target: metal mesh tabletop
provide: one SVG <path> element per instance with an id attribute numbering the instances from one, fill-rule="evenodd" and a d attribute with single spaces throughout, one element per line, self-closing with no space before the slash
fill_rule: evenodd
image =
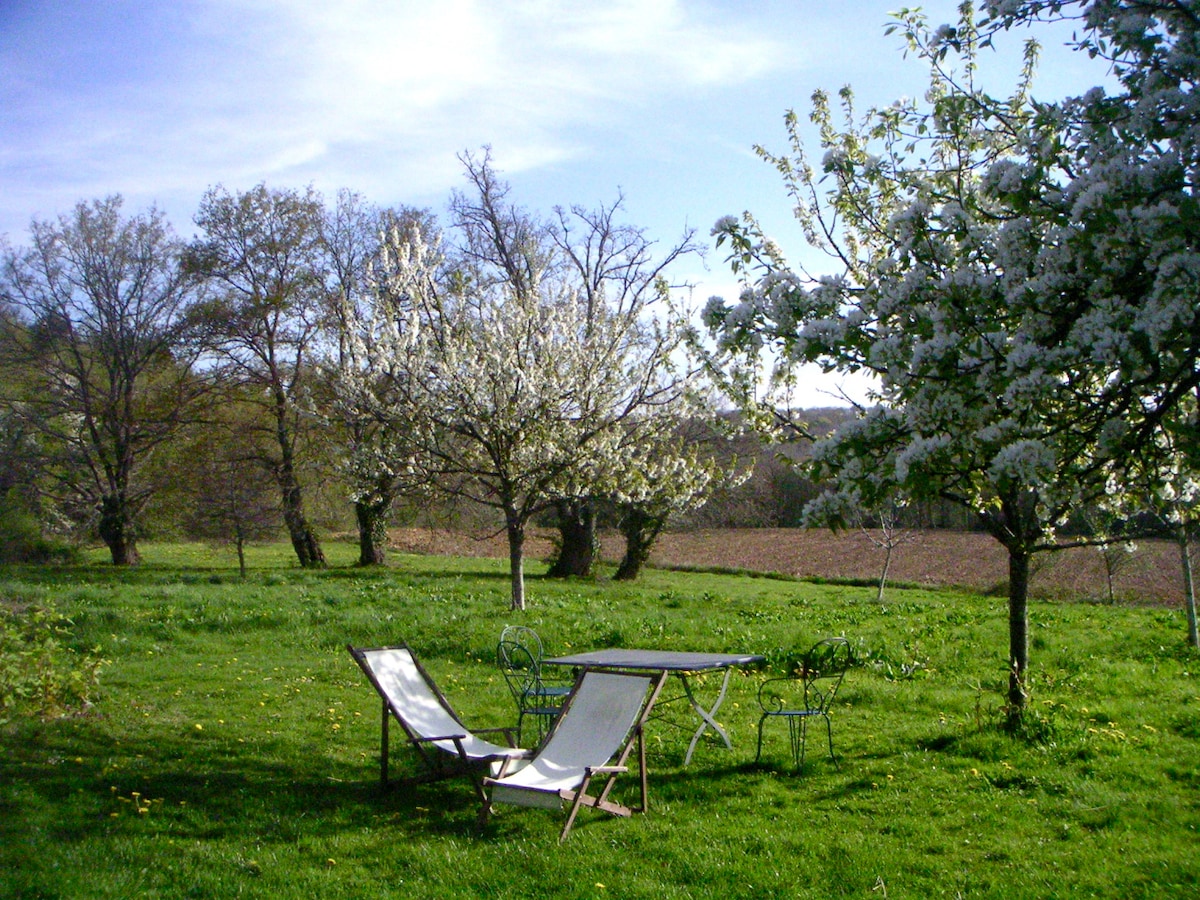
<path id="1" fill-rule="evenodd" d="M 585 667 L 599 667 L 640 671 L 696 672 L 752 664 L 763 660 L 763 656 L 744 654 L 722 654 L 676 651 L 607 648 L 543 660 L 543 664 Z"/>

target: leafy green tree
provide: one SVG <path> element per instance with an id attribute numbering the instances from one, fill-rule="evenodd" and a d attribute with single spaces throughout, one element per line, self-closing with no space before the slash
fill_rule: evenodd
<path id="1" fill-rule="evenodd" d="M 203 330 L 203 343 L 224 385 L 242 396 L 253 397 L 261 413 L 256 427 L 266 439 L 255 443 L 262 451 L 260 463 L 274 478 L 280 493 L 283 519 L 301 567 L 323 567 L 326 561 L 317 534 L 306 513 L 301 475 L 304 440 L 313 423 L 304 403 L 327 308 L 327 262 L 322 241 L 325 212 L 323 201 L 314 191 L 271 189 L 262 184 L 236 195 L 216 186 L 203 196 L 195 221 L 202 233 L 188 248 L 188 270 L 204 277 L 214 292 L 197 318 Z"/>
<path id="2" fill-rule="evenodd" d="M 185 338 L 186 314 L 195 297 L 195 282 L 180 266 L 181 245 L 157 209 L 125 219 L 119 195 L 79 205 L 56 221 L 34 221 L 28 249 L 5 249 L 0 290 L 22 320 L 9 320 L 3 336 L 5 354 L 28 375 L 18 382 L 8 381 L 3 398 L 8 412 L 39 433 L 41 446 L 54 456 L 55 493 L 63 504 L 83 509 L 107 546 L 115 566 L 138 563 L 138 516 L 155 488 L 140 476 L 147 461 L 185 425 L 203 394 L 203 383 L 194 376 Z"/>

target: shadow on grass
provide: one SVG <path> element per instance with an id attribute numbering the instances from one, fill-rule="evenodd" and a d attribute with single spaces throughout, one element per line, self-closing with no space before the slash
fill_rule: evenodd
<path id="1" fill-rule="evenodd" d="M 429 783 L 380 786 L 374 766 L 364 764 L 361 780 L 346 773 L 345 766 L 315 752 L 293 762 L 281 762 L 272 749 L 210 744 L 206 739 L 148 737 L 144 740 L 110 740 L 96 728 L 73 727 L 25 727 L 0 731 L 0 845 L 18 853 L 24 848 L 127 835 L 153 835 L 170 839 L 295 841 L 304 836 L 326 836 L 370 824 L 395 827 L 402 831 L 450 834 L 461 837 L 473 832 L 479 803 L 468 779 L 459 778 Z"/>

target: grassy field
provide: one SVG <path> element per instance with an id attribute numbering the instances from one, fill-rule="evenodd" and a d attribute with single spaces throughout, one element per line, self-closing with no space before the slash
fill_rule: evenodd
<path id="1" fill-rule="evenodd" d="M 1200 894 L 1200 659 L 1185 647 L 1183 613 L 1172 609 L 1082 604 L 1033 604 L 1031 735 L 1017 740 L 998 731 L 1006 642 L 1005 602 L 964 593 L 892 589 L 881 605 L 870 588 L 738 576 L 650 571 L 639 584 L 529 579 L 530 610 L 519 617 L 508 610 L 507 572 L 498 560 L 399 556 L 385 573 L 350 569 L 353 547 L 331 546 L 334 568 L 314 573 L 293 568 L 284 547 L 256 548 L 245 583 L 225 556 L 194 546 L 150 545 L 139 570 L 0 568 L 0 604 L 23 615 L 48 602 L 71 618 L 65 644 L 106 657 L 97 702 L 86 715 L 0 724 L 0 898 L 257 897 L 920 898 L 941 897 L 1194 897 Z M 845 634 L 865 664 L 849 675 L 833 717 L 839 767 L 813 742 L 804 772 L 790 772 L 784 730 L 768 733 L 768 765 L 754 766 L 757 671 L 736 675 L 721 716 L 735 749 L 704 741 L 684 768 L 685 733 L 658 719 L 649 727 L 651 812 L 625 821 L 585 811 L 566 845 L 556 844 L 560 814 L 508 808 L 479 836 L 473 791 L 463 780 L 383 792 L 378 785 L 378 701 L 343 646 L 410 642 L 469 725 L 512 724 L 516 716 L 492 657 L 501 627 L 516 620 L 537 628 L 553 653 L 612 645 L 764 653 L 774 660 L 825 635 Z M 412 768 L 412 758 L 395 742 L 395 773 Z"/>

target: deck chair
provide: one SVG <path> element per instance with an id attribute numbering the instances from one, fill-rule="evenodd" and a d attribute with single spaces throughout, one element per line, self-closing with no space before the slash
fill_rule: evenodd
<path id="1" fill-rule="evenodd" d="M 851 647 L 845 638 L 837 637 L 820 641 L 807 651 L 794 671 L 786 677 L 767 679 L 760 687 L 758 697 L 762 712 L 758 726 L 758 741 L 755 763 L 759 761 L 762 752 L 763 728 L 768 721 L 782 718 L 787 721 L 793 761 L 798 770 L 804 765 L 807 726 L 810 719 L 820 717 L 826 725 L 830 759 L 837 765 L 833 747 L 830 712 L 835 696 L 852 661 Z"/>
<path id="2" fill-rule="evenodd" d="M 389 781 L 389 721 L 394 716 L 428 770 L 428 775 L 409 780 L 430 780 L 461 774 L 470 776 L 481 799 L 485 800 L 481 779 L 482 771 L 491 768 L 494 774 L 505 774 L 513 762 L 531 756 L 531 751 L 516 748 L 510 728 L 483 729 L 472 732 L 464 726 L 443 695 L 406 645 L 371 649 L 362 649 L 347 645 L 348 650 L 382 698 L 381 735 L 381 783 L 386 787 Z M 508 746 L 497 745 L 479 735 L 502 733 Z"/>
<path id="3" fill-rule="evenodd" d="M 582 805 L 625 817 L 648 809 L 647 776 L 643 728 L 668 673 L 644 674 L 586 669 L 580 675 L 544 745 L 528 763 L 513 774 L 482 779 L 487 794 L 478 822 L 482 831 L 495 804 L 500 803 L 557 809 L 569 802 L 569 813 L 558 840 L 565 840 Z M 616 777 L 629 769 L 626 763 L 636 738 L 642 805 L 632 809 L 608 799 Z M 600 776 L 602 787 L 597 795 L 588 793 L 595 776 Z"/>

